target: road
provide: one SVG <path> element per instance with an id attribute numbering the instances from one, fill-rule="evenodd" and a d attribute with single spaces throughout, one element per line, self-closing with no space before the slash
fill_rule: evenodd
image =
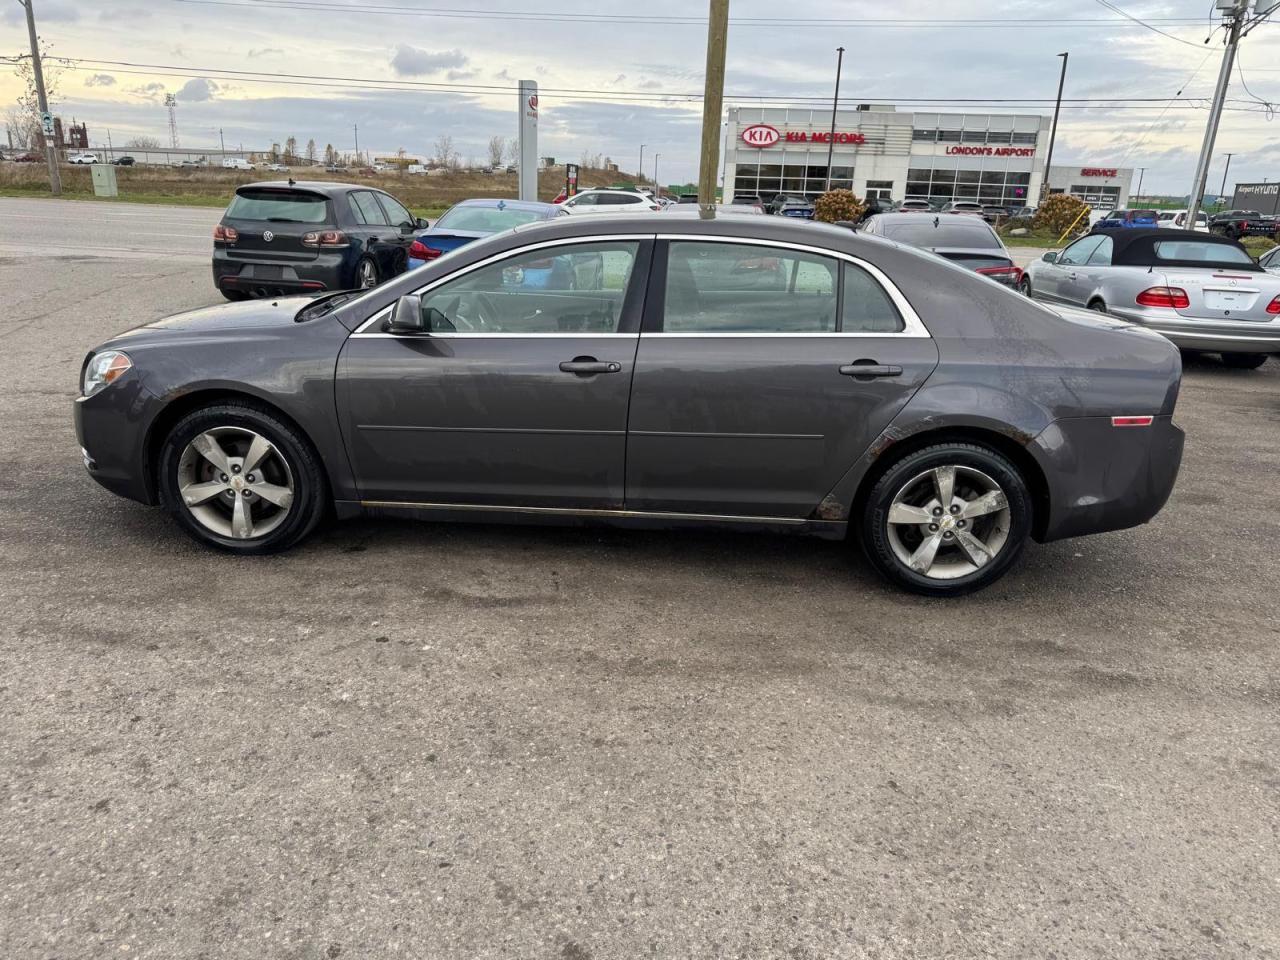
<path id="1" fill-rule="evenodd" d="M 84 351 L 111 333 L 164 313 L 216 301 L 200 251 L 215 212 L 0 200 L 3 381 L 0 385 L 2 529 L 0 544 L 0 940 L 5 958 L 595 958 L 1274 958 L 1280 955 L 1280 561 L 1280 515 L 1272 501 L 1280 468 L 1280 362 L 1249 373 L 1190 361 L 1177 417 L 1189 434 L 1183 473 L 1167 510 L 1145 528 L 1029 549 L 1020 568 L 984 594 L 952 602 L 926 601 L 887 589 L 844 544 L 769 537 L 372 522 L 336 524 L 287 556 L 238 561 L 195 547 L 158 511 L 110 497 L 83 473 L 69 414 Z"/>

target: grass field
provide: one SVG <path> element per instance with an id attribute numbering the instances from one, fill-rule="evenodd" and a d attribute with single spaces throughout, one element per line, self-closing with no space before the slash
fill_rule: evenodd
<path id="1" fill-rule="evenodd" d="M 116 167 L 120 202 L 225 207 L 238 185 L 290 176 L 264 172 L 148 166 Z M 291 174 L 298 179 L 335 180 L 373 185 L 396 197 L 419 216 L 434 218 L 458 200 L 475 197 L 517 197 L 516 174 L 489 174 L 461 171 L 435 176 L 400 174 L 361 176 L 353 172 L 336 174 L 298 169 Z M 41 197 L 49 195 L 47 170 L 40 164 L 0 163 L 0 196 Z M 102 199 L 94 196 L 89 166 L 66 166 L 62 168 L 63 196 L 68 199 Z M 582 168 L 579 175 L 580 188 L 633 182 L 632 176 L 621 172 Z M 550 202 L 564 186 L 563 170 L 546 170 L 539 173 L 538 198 Z"/>

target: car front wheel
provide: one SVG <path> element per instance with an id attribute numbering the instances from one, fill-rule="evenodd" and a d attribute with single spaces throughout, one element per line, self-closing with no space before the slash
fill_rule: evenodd
<path id="1" fill-rule="evenodd" d="M 977 444 L 956 442 L 933 445 L 906 456 L 889 466 L 869 491 L 862 517 L 862 543 L 872 565 L 889 580 L 915 593 L 940 597 L 961 595 L 986 587 L 1006 573 L 1023 548 L 1032 526 L 1032 503 L 1028 487 L 1017 467 L 997 451 Z"/>
<path id="2" fill-rule="evenodd" d="M 266 554 L 289 548 L 310 533 L 322 518 L 327 502 L 327 486 L 319 458 L 305 438 L 271 412 L 254 404 L 230 401 L 198 409 L 182 418 L 167 436 L 159 458 L 161 500 L 189 535 L 207 545 L 238 554 Z"/>
<path id="3" fill-rule="evenodd" d="M 1020 293 L 1029 298 L 1032 298 L 1032 288 L 1030 279 L 1024 274 L 1018 285 L 1018 289 Z"/>
<path id="4" fill-rule="evenodd" d="M 1221 358 L 1225 366 L 1236 369 L 1256 369 L 1262 366 L 1268 359 L 1268 354 L 1228 353 L 1224 353 Z"/>

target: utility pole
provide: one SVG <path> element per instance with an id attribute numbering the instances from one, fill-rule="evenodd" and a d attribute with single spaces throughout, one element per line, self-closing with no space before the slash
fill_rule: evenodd
<path id="1" fill-rule="evenodd" d="M 728 23 L 729 0 L 709 0 L 709 13 L 706 66 L 698 190 L 700 217 L 710 219 L 715 216 L 716 202 L 716 180 L 719 155 Z"/>
<path id="2" fill-rule="evenodd" d="M 219 127 L 220 147 L 221 153 L 225 156 L 226 151 L 225 146 L 225 142 L 223 129 Z"/>
<path id="3" fill-rule="evenodd" d="M 640 146 L 639 173 L 638 175 L 640 183 L 643 183 L 643 162 L 644 150 L 646 145 L 642 143 Z"/>
<path id="4" fill-rule="evenodd" d="M 660 153 L 655 153 L 654 160 L 654 173 L 653 180 L 656 196 L 661 196 L 661 190 L 658 178 L 658 162 L 660 158 Z"/>
<path id="5" fill-rule="evenodd" d="M 1222 185 L 1219 196 L 1219 206 L 1221 206 L 1221 199 L 1225 194 L 1225 190 L 1231 158 L 1235 155 L 1232 153 L 1226 153 L 1226 163 L 1223 176 Z"/>
<path id="6" fill-rule="evenodd" d="M 25 8 L 38 106 L 42 116 L 42 131 L 44 138 L 52 195 L 60 197 L 62 190 L 56 147 L 51 130 L 44 127 L 44 117 L 49 114 L 48 100 L 43 75 L 41 57 L 33 7 L 34 0 L 19 0 L 20 4 Z"/>
<path id="7" fill-rule="evenodd" d="M 836 122 L 843 53 L 845 48 L 841 45 L 837 50 L 838 56 L 833 105 L 827 165 L 827 174 L 825 184 L 825 192 L 830 192 L 832 179 L 832 167 L 836 128 Z"/>
<path id="8" fill-rule="evenodd" d="M 1057 55 L 1062 58 L 1060 78 L 1045 165 L 1040 198 L 1041 204 L 1049 194 L 1049 184 L 1052 158 L 1056 135 L 1068 61 L 1070 52 L 1064 52 Z"/>
<path id="9" fill-rule="evenodd" d="M 1197 213 L 1201 210 L 1208 171 L 1232 69 L 1242 28 L 1247 15 L 1247 0 L 1235 0 L 1235 8 L 1231 12 L 1231 22 L 1204 137 L 1188 204 L 1187 223 L 1193 227 L 1196 222 Z"/>
<path id="10" fill-rule="evenodd" d="M 1140 172 L 1139 184 L 1134 199 L 1140 199 L 1142 195 L 1142 185 L 1146 167 L 1139 168 Z"/>
<path id="11" fill-rule="evenodd" d="M 358 138 L 358 124 L 353 124 L 353 129 L 355 145 L 355 152 L 356 156 L 355 159 L 357 166 L 361 162 Z"/>

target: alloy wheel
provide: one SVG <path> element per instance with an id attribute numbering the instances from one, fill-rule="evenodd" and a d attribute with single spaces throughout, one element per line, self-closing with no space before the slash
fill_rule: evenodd
<path id="1" fill-rule="evenodd" d="M 991 564 L 1008 541 L 1011 520 L 1008 498 L 999 485 L 985 473 L 969 466 L 945 465 L 919 473 L 902 486 L 893 497 L 887 516 L 887 540 L 897 559 L 911 571 L 932 579 L 949 580 L 967 576 Z"/>
<path id="2" fill-rule="evenodd" d="M 358 281 L 360 289 L 371 289 L 377 285 L 377 278 L 376 269 L 372 261 L 366 259 L 359 262 L 357 271 L 358 275 Z"/>
<path id="3" fill-rule="evenodd" d="M 244 541 L 265 536 L 281 525 L 289 515 L 294 501 L 294 480 L 288 464 L 275 445 L 261 435 L 247 428 L 226 426 L 212 428 L 195 436 L 187 445 L 178 461 L 177 486 L 183 502 L 190 513 L 204 528 L 221 537 Z"/>

